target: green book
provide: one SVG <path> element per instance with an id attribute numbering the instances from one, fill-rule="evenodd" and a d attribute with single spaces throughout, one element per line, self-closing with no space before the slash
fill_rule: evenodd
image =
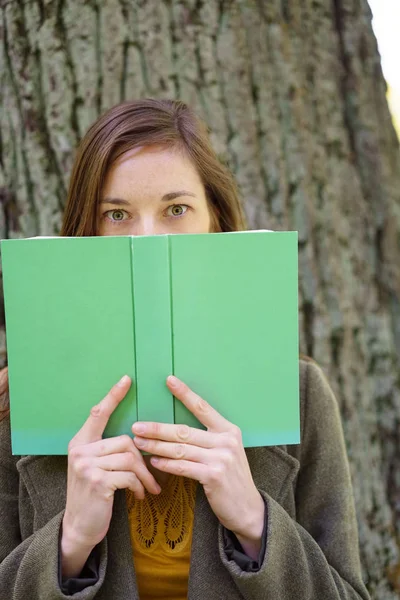
<path id="1" fill-rule="evenodd" d="M 91 409 L 125 373 L 133 382 L 128 394 L 113 414 L 105 431 L 105 437 L 131 433 L 131 426 L 136 420 L 181 423 L 202 427 L 189 411 L 169 392 L 164 380 L 170 374 L 175 374 L 233 423 L 241 428 L 245 446 L 296 444 L 300 441 L 299 404 L 298 296 L 297 232 L 250 231 L 230 233 L 65 238 L 61 237 L 5 240 L 1 241 L 9 372 L 12 448 L 15 455 L 66 454 L 68 443 L 85 421 Z"/>

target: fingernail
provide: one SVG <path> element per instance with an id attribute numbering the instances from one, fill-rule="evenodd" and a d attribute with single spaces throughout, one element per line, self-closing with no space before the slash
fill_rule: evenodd
<path id="1" fill-rule="evenodd" d="M 142 423 L 135 423 L 134 425 L 133 423 L 132 429 L 133 433 L 140 435 L 145 433 L 145 425 Z"/>
<path id="2" fill-rule="evenodd" d="M 135 444 L 139 447 L 144 447 L 146 445 L 147 441 L 145 439 L 141 438 L 135 437 Z"/>
<path id="3" fill-rule="evenodd" d="M 174 375 L 170 375 L 169 377 L 168 375 L 168 380 L 169 384 L 173 387 L 176 387 L 178 385 L 179 381 Z"/>
<path id="4" fill-rule="evenodd" d="M 128 375 L 124 375 L 117 384 L 117 385 L 122 387 L 125 386 L 130 379 Z"/>
<path id="5" fill-rule="evenodd" d="M 158 464 L 160 459 L 156 457 L 151 457 L 151 459 L 150 459 L 152 464 Z"/>

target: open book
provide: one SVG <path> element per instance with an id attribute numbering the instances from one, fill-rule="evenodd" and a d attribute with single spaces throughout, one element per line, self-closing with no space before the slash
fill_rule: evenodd
<path id="1" fill-rule="evenodd" d="M 250 231 L 230 233 L 64 238 L 38 238 L 1 241 L 9 370 L 12 446 L 14 454 L 66 454 L 68 442 L 82 426 L 90 410 L 125 373 L 133 379 L 131 389 L 110 419 L 104 436 L 131 434 L 131 425 L 138 419 L 201 426 L 181 403 L 172 397 L 165 383 L 168 374 L 175 374 L 233 423 L 241 428 L 245 446 L 277 445 L 299 443 L 298 267 L 297 250 L 297 232 Z"/>

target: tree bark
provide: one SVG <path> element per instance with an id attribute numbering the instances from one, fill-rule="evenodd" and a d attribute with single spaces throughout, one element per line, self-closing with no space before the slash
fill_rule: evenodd
<path id="1" fill-rule="evenodd" d="M 180 98 L 192 105 L 210 124 L 214 146 L 237 175 L 250 228 L 295 229 L 299 231 L 301 351 L 314 357 L 326 371 L 340 404 L 354 484 L 363 568 L 373 599 L 394 600 L 400 590 L 400 182 L 399 144 L 389 113 L 377 46 L 371 25 L 371 13 L 366 0 L 93 0 L 2 0 L 1 7 L 0 73 L 1 81 L 0 150 L 0 234 L 2 238 L 58 234 L 75 147 L 90 124 L 103 111 L 122 100 L 147 96 Z M 3 364 L 5 357 L 4 314 L 0 313 L 0 348 Z"/>

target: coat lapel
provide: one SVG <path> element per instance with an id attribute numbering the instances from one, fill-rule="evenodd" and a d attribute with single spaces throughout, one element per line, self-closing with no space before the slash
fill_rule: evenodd
<path id="1" fill-rule="evenodd" d="M 35 528 L 39 528 L 46 524 L 48 521 L 65 508 L 66 500 L 67 466 L 67 456 L 24 456 L 17 463 L 17 468 L 26 487 L 34 509 L 35 515 Z"/>
<path id="2" fill-rule="evenodd" d="M 299 470 L 299 461 L 286 451 L 286 447 L 274 446 L 267 447 L 253 448 L 246 449 L 246 453 L 254 481 L 257 488 L 265 492 L 278 502 L 282 503 L 290 490 Z"/>
<path id="3" fill-rule="evenodd" d="M 105 599 L 121 599 L 139 600 L 139 596 L 136 577 L 134 567 L 131 541 L 125 490 L 116 490 L 114 497 L 114 505 L 113 514 L 109 530 L 107 536 L 107 575 L 102 588 L 102 593 L 101 597 Z"/>

